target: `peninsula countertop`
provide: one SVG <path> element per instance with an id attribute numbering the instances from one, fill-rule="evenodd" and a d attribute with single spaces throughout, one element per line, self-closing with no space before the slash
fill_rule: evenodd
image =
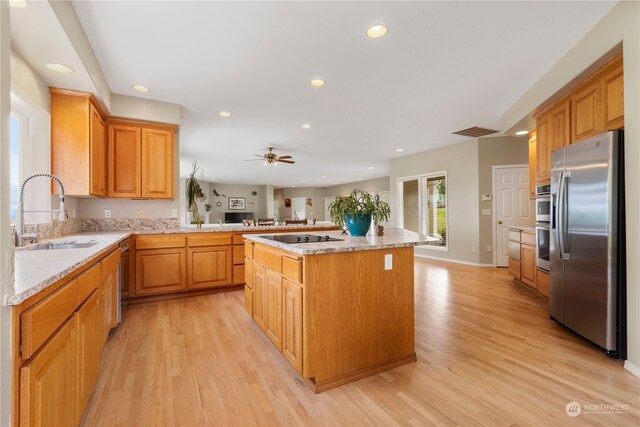
<path id="1" fill-rule="evenodd" d="M 348 235 L 344 235 L 339 231 L 316 232 L 302 233 L 317 236 L 328 236 L 339 240 L 289 244 L 267 239 L 265 235 L 253 234 L 242 235 L 245 239 L 281 249 L 301 255 L 312 255 L 332 253 L 384 249 L 414 246 L 425 245 L 429 243 L 438 241 L 438 239 L 426 235 L 422 235 L 402 229 L 385 229 L 383 236 L 370 236 L 356 237 Z M 287 234 L 301 234 L 299 233 L 274 233 L 267 236 L 273 236 Z"/>

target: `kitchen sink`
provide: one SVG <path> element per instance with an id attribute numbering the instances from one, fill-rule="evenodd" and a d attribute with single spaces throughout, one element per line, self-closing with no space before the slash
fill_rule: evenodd
<path id="1" fill-rule="evenodd" d="M 91 247 L 99 243 L 95 241 L 84 242 L 66 241 L 67 242 L 50 243 L 46 243 L 38 244 L 28 248 L 30 250 L 48 250 L 67 249 L 86 248 Z"/>

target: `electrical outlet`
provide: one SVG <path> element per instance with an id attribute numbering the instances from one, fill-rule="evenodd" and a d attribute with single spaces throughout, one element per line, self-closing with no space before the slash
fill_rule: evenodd
<path id="1" fill-rule="evenodd" d="M 109 210 L 105 210 L 104 213 L 104 217 L 107 218 L 111 218 L 111 211 Z M 74 217 L 75 215 L 75 210 L 74 212 Z"/>
<path id="2" fill-rule="evenodd" d="M 474 252 L 476 252 L 476 246 L 474 245 L 471 246 L 471 251 Z"/>
<path id="3" fill-rule="evenodd" d="M 486 249 L 488 253 L 492 253 L 493 250 L 492 245 L 487 245 Z"/>
<path id="4" fill-rule="evenodd" d="M 384 269 L 387 270 L 392 270 L 393 266 L 393 255 L 391 254 L 385 254 L 384 263 Z"/>
<path id="5" fill-rule="evenodd" d="M 140 209 L 139 214 L 139 218 L 145 218 L 145 214 L 144 209 Z"/>
<path id="6" fill-rule="evenodd" d="M 177 210 L 175 209 L 174 208 L 171 212 L 171 217 L 173 218 L 177 218 L 178 214 L 177 215 Z"/>

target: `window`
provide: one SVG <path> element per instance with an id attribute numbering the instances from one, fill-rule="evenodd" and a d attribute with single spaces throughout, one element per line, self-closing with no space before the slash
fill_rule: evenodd
<path id="1" fill-rule="evenodd" d="M 23 140 L 25 131 L 24 122 L 20 116 L 14 113 L 12 113 L 10 117 L 10 215 L 11 223 L 15 223 L 17 215 L 18 196 L 20 181 L 20 161 L 21 141 Z"/>
<path id="2" fill-rule="evenodd" d="M 448 226 L 447 215 L 447 181 L 446 172 L 437 173 L 406 178 L 402 178 L 398 180 L 400 214 L 399 227 L 404 229 L 433 237 L 437 240 L 428 243 L 427 245 L 435 249 L 447 250 L 447 230 Z"/>

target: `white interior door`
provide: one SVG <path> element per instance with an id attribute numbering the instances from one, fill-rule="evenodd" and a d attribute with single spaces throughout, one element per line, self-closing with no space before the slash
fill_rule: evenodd
<path id="1" fill-rule="evenodd" d="M 292 197 L 292 213 L 291 217 L 294 219 L 306 219 L 306 203 L 305 205 L 306 199 L 303 197 Z"/>
<path id="2" fill-rule="evenodd" d="M 331 221 L 331 217 L 329 211 L 329 205 L 334 202 L 336 197 L 334 196 L 330 196 L 332 197 L 325 197 L 324 200 L 324 220 L 327 221 Z"/>
<path id="3" fill-rule="evenodd" d="M 534 201 L 529 199 L 529 172 L 527 167 L 502 167 L 494 169 L 495 199 L 495 219 L 496 265 L 505 268 L 508 264 L 508 256 L 509 226 L 532 226 L 534 222 Z"/>

